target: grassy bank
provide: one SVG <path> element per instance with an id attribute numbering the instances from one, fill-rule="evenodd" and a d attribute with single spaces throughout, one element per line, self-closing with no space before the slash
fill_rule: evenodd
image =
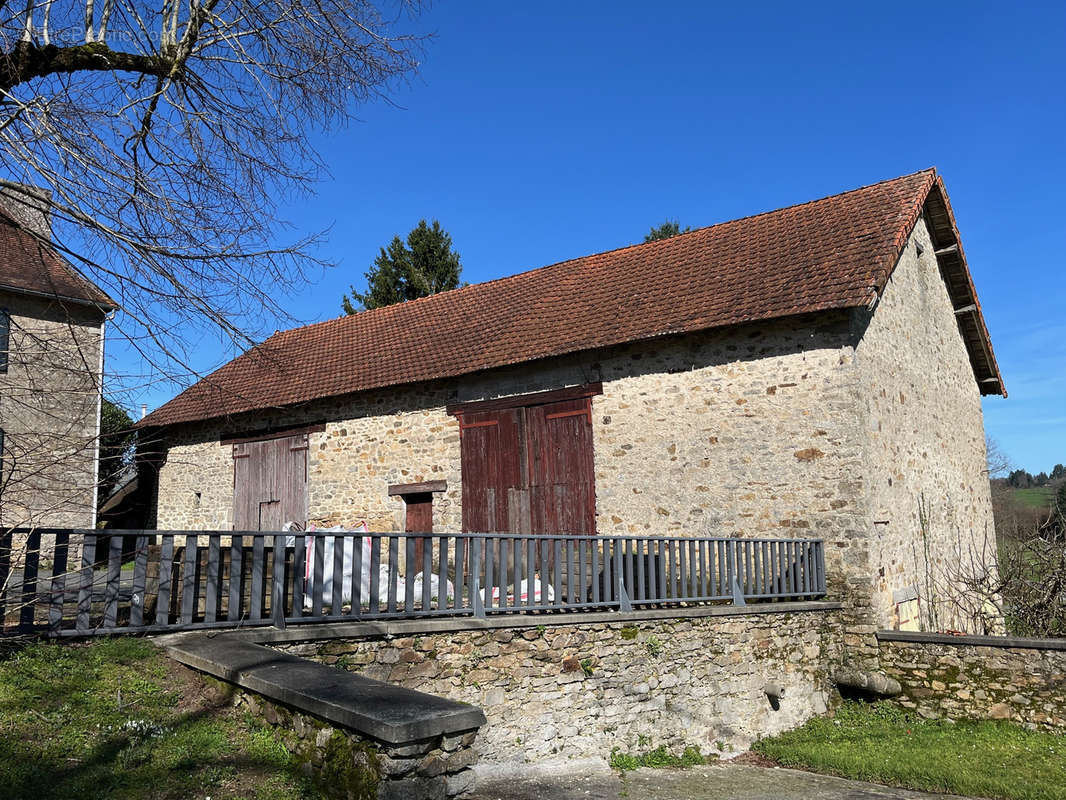
<path id="1" fill-rule="evenodd" d="M 234 711 L 218 687 L 164 658 L 153 646 L 141 639 L 120 638 L 83 644 L 33 644 L 0 655 L 0 795 L 11 800 L 54 798 L 137 800 L 179 798 L 259 798 L 263 800 L 310 796 L 287 752 L 277 743 L 271 730 Z"/>
<path id="2" fill-rule="evenodd" d="M 758 742 L 753 749 L 782 765 L 914 789 L 1008 800 L 1066 800 L 1066 736 L 1028 730 L 1007 722 L 954 723 L 924 720 L 887 704 L 870 705 L 847 701 L 833 718 L 815 718 L 799 729 Z"/>

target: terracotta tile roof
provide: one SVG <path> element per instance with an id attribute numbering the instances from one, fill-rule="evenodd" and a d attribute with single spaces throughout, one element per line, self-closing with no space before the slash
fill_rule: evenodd
<path id="1" fill-rule="evenodd" d="M 53 251 L 21 227 L 7 211 L 0 207 L 0 288 L 18 292 L 26 292 L 94 304 L 108 310 L 116 308 L 116 303 L 94 284 L 82 276 Z"/>
<path id="2" fill-rule="evenodd" d="M 693 231 L 673 238 L 592 255 L 413 301 L 281 332 L 208 376 L 148 416 L 141 425 L 164 425 L 287 405 L 375 388 L 438 379 L 530 360 L 667 335 L 811 312 L 865 306 L 885 284 L 932 188 L 940 186 L 935 170 L 928 170 L 827 198 Z"/>

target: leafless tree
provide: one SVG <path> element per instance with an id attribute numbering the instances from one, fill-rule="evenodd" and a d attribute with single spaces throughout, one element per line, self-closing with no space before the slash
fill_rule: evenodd
<path id="1" fill-rule="evenodd" d="M 361 102 L 377 99 L 416 68 L 421 38 L 395 31 L 419 10 L 417 2 L 401 2 L 389 11 L 359 0 L 0 0 L 0 186 L 17 198 L 23 183 L 47 189 L 56 229 L 55 247 L 119 302 L 120 333 L 145 355 L 159 376 L 185 377 L 189 327 L 202 332 L 205 321 L 245 347 L 263 321 L 285 318 L 278 292 L 295 285 L 316 262 L 313 236 L 283 242 L 277 212 L 281 201 L 308 190 L 324 166 L 309 139 L 313 132 L 347 124 Z"/>
<path id="2" fill-rule="evenodd" d="M 1017 520 L 1012 528 L 993 535 L 990 531 L 979 539 L 960 537 L 952 555 L 933 575 L 931 580 L 936 596 L 943 605 L 942 616 L 964 630 L 992 635 L 1006 633 L 1019 636 L 1060 637 L 1066 634 L 1066 546 L 1053 528 L 1029 519 L 1024 526 Z"/>
<path id="3" fill-rule="evenodd" d="M 997 441 L 989 436 L 986 436 L 986 449 L 987 473 L 990 479 L 996 479 L 1003 478 L 1008 474 L 1012 467 L 1012 463 L 1009 457 L 1001 447 Z"/>
<path id="4" fill-rule="evenodd" d="M 281 205 L 309 192 L 325 167 L 311 137 L 353 121 L 361 103 L 381 99 L 416 70 L 424 37 L 410 32 L 421 9 L 418 0 L 164 0 L 0 0 L 0 189 L 5 203 L 36 210 L 44 202 L 54 224 L 50 245 L 119 304 L 109 333 L 142 354 L 143 374 L 123 376 L 128 384 L 170 379 L 182 383 L 197 376 L 189 352 L 211 331 L 242 349 L 289 317 L 281 303 L 321 263 L 315 251 L 318 234 L 291 236 L 279 216 Z M 92 476 L 55 470 L 59 460 L 96 443 L 69 429 L 70 418 L 40 405 L 46 396 L 30 379 L 18 384 L 14 369 L 4 377 L 2 404 L 8 416 L 36 414 L 33 430 L 10 436 L 0 455 L 0 508 L 8 524 L 19 524 L 19 506 L 29 486 L 44 512 L 61 510 L 92 495 Z M 26 375 L 69 370 L 94 379 L 76 384 L 90 410 L 101 391 L 93 364 L 80 364 L 76 352 L 58 354 L 54 339 L 12 329 L 12 350 L 31 363 Z M 41 497 L 36 484 L 45 478 L 55 496 Z"/>

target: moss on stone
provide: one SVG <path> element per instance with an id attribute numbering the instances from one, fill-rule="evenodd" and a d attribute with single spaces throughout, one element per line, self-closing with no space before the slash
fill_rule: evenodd
<path id="1" fill-rule="evenodd" d="M 624 626 L 620 632 L 621 638 L 625 640 L 631 640 L 636 639 L 639 633 L 639 629 L 635 626 Z"/>
<path id="2" fill-rule="evenodd" d="M 356 742 L 338 731 L 334 731 L 323 750 L 321 768 L 315 771 L 313 779 L 316 789 L 326 797 L 341 800 L 374 800 L 377 796 L 377 791 L 380 778 L 380 766 L 376 749 L 368 743 Z"/>

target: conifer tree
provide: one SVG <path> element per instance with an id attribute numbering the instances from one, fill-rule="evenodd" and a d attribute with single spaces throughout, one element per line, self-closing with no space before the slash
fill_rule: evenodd
<path id="1" fill-rule="evenodd" d="M 460 255 L 452 249 L 452 239 L 435 219 L 430 226 L 424 219 L 408 234 L 406 241 L 397 236 L 378 255 L 371 270 L 366 273 L 367 291 L 361 294 L 351 287 L 351 294 L 343 297 L 342 306 L 345 313 L 350 314 L 420 298 L 459 287 L 461 271 Z"/>

